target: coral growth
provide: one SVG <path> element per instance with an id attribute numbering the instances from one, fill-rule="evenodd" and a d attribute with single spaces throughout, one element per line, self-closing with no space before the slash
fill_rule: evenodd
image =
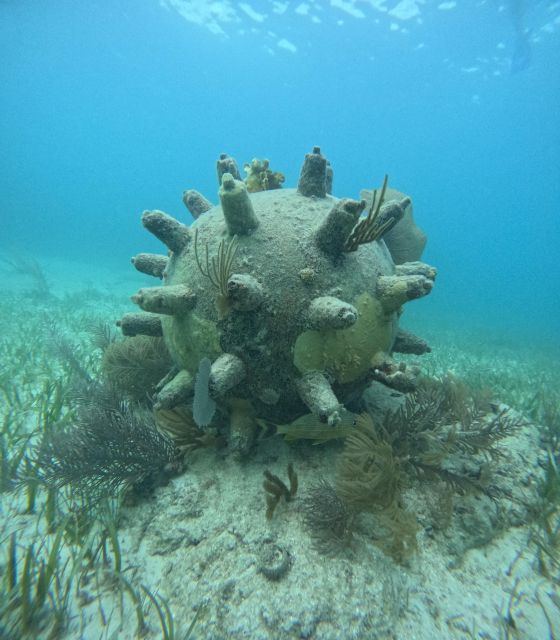
<path id="1" fill-rule="evenodd" d="M 219 447 L 223 440 L 212 430 L 208 429 L 200 430 L 193 417 L 192 408 L 185 406 L 179 406 L 172 409 L 156 409 L 154 413 L 156 422 L 158 429 L 172 440 L 177 448 L 182 452 L 189 453 L 197 449 L 204 448 Z"/>
<path id="2" fill-rule="evenodd" d="M 344 245 L 344 251 L 356 251 L 360 245 L 372 242 L 380 238 L 389 231 L 403 218 L 406 207 L 410 204 L 410 198 L 405 198 L 400 203 L 395 202 L 385 205 L 385 195 L 388 183 L 388 177 L 386 174 L 379 197 L 374 190 L 371 204 L 366 217 L 360 220 L 352 230 L 346 239 Z"/>
<path id="3" fill-rule="evenodd" d="M 359 219 L 366 205 L 361 201 L 332 197 L 332 168 L 317 146 L 305 158 L 296 189 L 272 189 L 282 183 L 265 161 L 252 161 L 246 185 L 240 178 L 236 162 L 225 153 L 217 160 L 219 206 L 210 207 L 210 201 L 191 189 L 185 192 L 187 206 L 195 218 L 190 228 L 160 211 L 148 211 L 141 217 L 145 228 L 165 244 L 169 255 L 140 254 L 132 260 L 136 267 L 163 280 L 163 286 L 141 289 L 132 299 L 146 313 L 122 318 L 121 327 L 126 335 L 163 336 L 174 363 L 166 379 L 175 388 L 159 391 L 156 405 L 166 409 L 193 403 L 195 375 L 205 357 L 211 361 L 209 389 L 221 420 L 229 414 L 232 427 L 231 445 L 246 454 L 258 419 L 284 425 L 309 411 L 321 422 L 333 427 L 340 423 L 346 404 L 360 393 L 390 355 L 398 333 L 398 325 L 405 303 L 430 293 L 437 271 L 419 261 L 396 266 L 383 241 L 384 233 L 399 228 L 402 212 L 410 208 L 410 199 L 403 197 L 386 201 L 387 186 L 374 198 L 366 217 Z M 242 414 L 252 418 L 245 421 L 247 429 L 233 429 L 234 419 Z M 387 374 L 382 378 L 389 386 L 404 377 Z"/>
<path id="4" fill-rule="evenodd" d="M 208 244 L 205 248 L 205 259 L 203 264 L 198 253 L 198 232 L 196 229 L 194 237 L 194 247 L 196 263 L 200 271 L 211 283 L 218 292 L 216 302 L 217 309 L 219 310 L 221 316 L 225 315 L 229 307 L 229 301 L 228 282 L 233 272 L 233 264 L 238 246 L 236 235 L 229 241 L 222 240 L 219 245 L 216 257 L 209 258 L 208 249 Z"/>
<path id="5" fill-rule="evenodd" d="M 247 186 L 247 190 L 252 193 L 261 191 L 272 190 L 281 188 L 285 180 L 285 176 L 279 172 L 273 172 L 269 167 L 269 161 L 266 159 L 260 159 L 254 158 L 250 164 L 245 164 L 244 169 L 246 173 L 245 182 Z"/>
<path id="6" fill-rule="evenodd" d="M 172 365 L 168 351 L 162 338 L 141 335 L 133 337 L 127 337 L 122 340 L 112 341 L 104 349 L 102 364 L 102 374 L 109 386 L 118 391 L 123 397 L 134 401 L 145 402 L 153 395 L 159 382 L 165 377 Z"/>
<path id="7" fill-rule="evenodd" d="M 408 397 L 400 410 L 387 415 L 378 431 L 393 448 L 397 457 L 404 461 L 409 472 L 422 476 L 437 477 L 452 485 L 458 490 L 466 491 L 474 489 L 486 491 L 490 489 L 484 486 L 483 477 L 461 472 L 447 462 L 455 456 L 465 454 L 472 456 L 479 453 L 492 458 L 500 455 L 499 443 L 503 438 L 513 435 L 525 422 L 507 409 L 490 408 L 486 392 L 471 393 L 466 386 L 453 378 L 447 377 L 440 383 L 425 381 L 415 394 Z"/>
<path id="8" fill-rule="evenodd" d="M 327 480 L 322 478 L 308 489 L 303 497 L 301 509 L 306 527 L 314 541 L 319 551 L 328 554 L 336 552 L 348 545 L 351 539 L 354 526 L 355 513 Z"/>
<path id="9" fill-rule="evenodd" d="M 297 493 L 298 487 L 298 478 L 292 463 L 288 463 L 287 472 L 289 483 L 289 487 L 277 476 L 266 470 L 264 472 L 265 479 L 263 483 L 263 488 L 265 489 L 266 503 L 267 504 L 266 517 L 270 520 L 273 516 L 276 507 L 282 498 L 287 502 L 291 501 Z"/>
<path id="10" fill-rule="evenodd" d="M 356 530 L 366 531 L 383 550 L 399 561 L 404 561 L 416 547 L 417 524 L 415 514 L 407 510 L 404 498 L 405 490 L 413 479 L 436 480 L 435 489 L 446 512 L 437 516 L 440 528 L 449 525 L 453 508 L 452 493 L 481 492 L 496 500 L 501 491 L 492 483 L 492 466 L 502 455 L 501 440 L 514 434 L 523 424 L 523 420 L 508 410 L 499 408 L 491 403 L 489 392 L 485 389 L 473 391 L 455 377 L 447 376 L 440 381 L 424 379 L 416 392 L 404 399 L 401 409 L 388 412 L 375 423 L 370 415 L 365 413 L 353 418 L 353 423 L 342 430 L 345 440 L 344 449 L 338 457 L 335 487 L 324 479 L 307 491 L 301 507 L 308 530 L 322 551 L 333 552 L 344 546 Z M 327 440 L 321 430 L 311 427 L 309 437 L 323 443 Z M 301 439 L 296 422 L 291 436 L 295 439 Z M 290 424 L 283 427 L 290 437 Z"/>
<path id="11" fill-rule="evenodd" d="M 394 455 L 392 446 L 379 435 L 373 426 L 371 418 L 365 413 L 358 417 L 354 431 L 346 437 L 344 449 L 340 457 L 337 472 L 337 493 L 346 504 L 355 511 L 370 511 L 374 512 L 392 508 L 399 501 L 400 479 L 400 462 Z"/>
<path id="12" fill-rule="evenodd" d="M 73 425 L 46 434 L 32 456 L 32 467 L 37 478 L 44 485 L 57 489 L 69 485 L 93 499 L 99 499 L 104 496 L 120 494 L 130 488 L 143 489 L 155 486 L 182 469 L 181 455 L 170 439 L 158 432 L 151 413 L 121 401 L 115 391 L 97 384 L 84 388 L 75 398 L 75 419 Z"/>

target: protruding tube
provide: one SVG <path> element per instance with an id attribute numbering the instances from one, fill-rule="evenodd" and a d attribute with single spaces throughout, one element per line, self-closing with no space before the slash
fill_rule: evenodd
<path id="1" fill-rule="evenodd" d="M 183 192 L 183 202 L 188 210 L 195 219 L 213 207 L 212 203 L 196 190 L 188 190 Z"/>
<path id="2" fill-rule="evenodd" d="M 189 228 L 172 217 L 160 211 L 145 211 L 142 216 L 142 223 L 144 227 L 166 245 L 169 249 L 175 253 L 180 253 L 187 245 L 190 239 L 190 233 Z"/>
<path id="3" fill-rule="evenodd" d="M 414 262 L 406 262 L 396 266 L 396 275 L 421 275 L 433 281 L 437 275 L 437 269 L 423 262 L 416 261 Z"/>
<path id="4" fill-rule="evenodd" d="M 420 227 L 415 223 L 413 215 L 413 207 L 411 203 L 406 209 L 403 217 L 399 223 L 394 226 L 391 230 L 384 234 L 383 239 L 395 263 L 400 265 L 406 262 L 420 260 L 427 242 L 427 237 Z"/>
<path id="5" fill-rule="evenodd" d="M 188 287 L 184 285 L 169 286 L 145 288 L 140 289 L 137 294 L 131 297 L 132 302 L 136 303 L 145 311 L 168 315 L 183 314 L 194 308 L 196 301 L 196 294 Z"/>
<path id="6" fill-rule="evenodd" d="M 250 233 L 259 226 L 259 222 L 255 213 L 244 182 L 237 180 L 229 173 L 225 173 L 222 178 L 221 186 L 219 193 L 221 203 L 228 230 L 231 235 L 246 235 Z"/>
<path id="7" fill-rule="evenodd" d="M 240 358 L 232 354 L 227 353 L 218 357 L 212 364 L 210 378 L 210 392 L 213 397 L 221 397 L 238 384 L 245 378 L 246 374 L 245 364 Z"/>
<path id="8" fill-rule="evenodd" d="M 304 162 L 300 173 L 297 190 L 304 196 L 309 197 L 315 196 L 321 198 L 325 197 L 327 190 L 327 161 L 325 157 L 321 155 L 320 147 L 314 147 L 311 154 L 306 154 Z"/>
<path id="9" fill-rule="evenodd" d="M 383 229 L 383 233 L 378 237 L 381 238 L 393 228 L 403 217 L 407 208 L 411 203 L 411 199 L 407 197 L 399 201 L 391 201 L 381 206 L 377 222 L 377 226 Z"/>
<path id="10" fill-rule="evenodd" d="M 124 336 L 133 337 L 137 335 L 144 335 L 156 337 L 161 337 L 163 334 L 161 320 L 158 315 L 147 313 L 127 313 L 116 324 L 121 330 Z"/>
<path id="11" fill-rule="evenodd" d="M 344 252 L 344 246 L 347 238 L 357 222 L 366 205 L 365 200 L 359 201 L 348 199 L 342 199 L 335 204 L 323 220 L 316 233 L 316 242 L 318 247 L 325 253 L 333 257 L 340 255 Z"/>
<path id="12" fill-rule="evenodd" d="M 332 194 L 333 186 L 333 178 L 334 176 L 332 167 L 329 161 L 327 159 L 326 174 L 326 193 L 328 194 Z"/>
<path id="13" fill-rule="evenodd" d="M 137 270 L 143 273 L 162 279 L 166 267 L 168 262 L 168 258 L 162 255 L 149 253 L 141 253 L 131 258 L 131 262 Z"/>
<path id="14" fill-rule="evenodd" d="M 372 369 L 370 373 L 371 378 L 385 385 L 402 393 L 408 393 L 413 391 L 417 388 L 418 382 L 418 378 L 420 371 L 419 367 L 413 366 L 409 366 L 404 363 L 395 363 L 388 358 L 377 367 Z"/>
<path id="15" fill-rule="evenodd" d="M 314 414 L 318 417 L 321 422 L 325 422 L 334 427 L 341 419 L 340 415 L 341 407 L 326 377 L 320 371 L 310 371 L 300 378 L 296 380 L 296 387 L 300 397 L 310 410 Z"/>
<path id="16" fill-rule="evenodd" d="M 397 275 L 393 276 L 379 276 L 377 283 L 377 294 L 386 312 L 392 312 L 397 310 L 405 303 L 411 300 L 419 298 L 429 294 L 433 287 L 433 281 L 421 275 Z"/>
<path id="17" fill-rule="evenodd" d="M 420 355 L 431 352 L 431 348 L 426 341 L 412 333 L 399 329 L 396 336 L 392 349 L 393 352 Z"/>
<path id="18" fill-rule="evenodd" d="M 335 297 L 329 296 L 321 296 L 312 300 L 308 310 L 308 323 L 310 328 L 318 330 L 331 329 L 342 329 L 353 325 L 357 321 L 358 313 L 354 306 Z"/>
<path id="19" fill-rule="evenodd" d="M 345 246 L 345 250 L 350 252 L 355 251 L 362 245 L 382 239 L 385 234 L 392 230 L 403 217 L 407 208 L 411 202 L 409 198 L 405 198 L 400 202 L 395 200 L 382 205 L 386 191 L 388 178 L 386 175 L 379 197 L 376 197 L 375 192 L 367 216 L 360 220 L 352 230 L 346 240 Z"/>
<path id="20" fill-rule="evenodd" d="M 241 399 L 233 399 L 230 405 L 230 412 L 229 416 L 230 422 L 230 426 L 229 439 L 230 447 L 236 457 L 242 459 L 246 457 L 250 450 L 255 438 L 258 426 L 255 417 L 255 412 L 249 400 Z"/>
<path id="21" fill-rule="evenodd" d="M 194 388 L 194 380 L 192 375 L 187 371 L 183 369 L 178 372 L 171 380 L 164 385 L 157 395 L 156 401 L 154 405 L 154 409 L 170 409 L 184 403 L 192 396 Z"/>
<path id="22" fill-rule="evenodd" d="M 251 311 L 260 307 L 264 298 L 264 290 L 261 284 L 252 276 L 248 274 L 232 274 L 228 280 L 227 285 L 227 297 L 232 308 L 243 311 Z"/>
<path id="23" fill-rule="evenodd" d="M 218 183 L 222 185 L 222 181 L 224 174 L 228 173 L 232 175 L 234 179 L 241 180 L 241 177 L 238 166 L 234 158 L 230 157 L 228 154 L 222 153 L 219 158 L 217 162 L 217 171 Z"/>

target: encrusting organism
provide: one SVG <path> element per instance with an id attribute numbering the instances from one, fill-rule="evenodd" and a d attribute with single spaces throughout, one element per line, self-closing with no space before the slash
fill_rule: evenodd
<path id="1" fill-rule="evenodd" d="M 251 193 L 281 188 L 285 180 L 285 176 L 279 172 L 273 172 L 269 167 L 269 161 L 265 159 L 262 160 L 254 158 L 250 164 L 244 164 L 244 169 L 247 174 L 244 181 L 247 186 L 247 190 Z"/>
<path id="2" fill-rule="evenodd" d="M 386 186 L 373 199 L 365 217 L 366 200 L 338 199 L 332 195 L 333 168 L 317 146 L 304 159 L 296 189 L 272 189 L 267 163 L 255 163 L 262 191 L 251 192 L 242 180 L 235 160 L 223 153 L 217 163 L 219 205 L 212 206 L 211 201 L 192 189 L 184 192 L 184 202 L 195 219 L 190 226 L 158 210 L 147 211 L 141 216 L 144 227 L 165 245 L 167 255 L 139 254 L 133 258 L 134 267 L 162 281 L 158 286 L 141 289 L 132 299 L 143 313 L 126 314 L 118 323 L 126 336 L 143 335 L 163 337 L 173 362 L 157 388 L 154 406 L 167 409 L 193 404 L 194 382 L 202 360 L 206 358 L 212 363 L 208 388 L 221 423 L 232 425 L 229 445 L 245 456 L 254 440 L 259 420 L 285 426 L 307 412 L 329 427 L 336 427 L 343 419 L 346 405 L 359 394 L 376 374 L 385 385 L 411 384 L 412 377 L 382 367 L 401 346 L 408 348 L 414 341 L 414 335 L 398 342 L 399 324 L 405 303 L 431 293 L 437 270 L 419 261 L 425 239 L 412 219 L 410 198 Z M 396 262 L 392 255 L 414 255 L 413 261 Z M 394 236 L 391 249 L 383 241 L 388 232 Z M 410 252 L 411 238 L 423 237 Z"/>

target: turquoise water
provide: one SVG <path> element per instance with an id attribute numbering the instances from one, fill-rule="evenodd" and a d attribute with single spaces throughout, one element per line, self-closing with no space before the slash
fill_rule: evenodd
<path id="1" fill-rule="evenodd" d="M 412 195 L 417 220 L 430 237 L 425 259 L 440 269 L 434 294 L 413 306 L 418 318 L 527 334 L 532 338 L 557 341 L 559 325 L 558 264 L 560 177 L 560 5 L 556 2 L 389 1 L 275 2 L 193 2 L 144 0 L 19 2 L 6 0 L 0 3 L 0 146 L 2 209 L 1 250 L 24 249 L 39 260 L 53 258 L 108 264 L 116 272 L 129 269 L 129 256 L 141 250 L 159 250 L 159 245 L 142 230 L 138 215 L 146 208 L 159 208 L 186 221 L 190 219 L 180 200 L 183 189 L 196 188 L 216 202 L 215 159 L 225 150 L 241 163 L 263 156 L 294 185 L 305 153 L 318 144 L 335 169 L 334 194 L 357 198 L 359 190 L 379 183 L 387 172 L 392 185 Z M 512 61 L 521 39 L 529 52 L 522 64 Z"/>
<path id="2" fill-rule="evenodd" d="M 560 534 L 559 301 L 560 99 L 560 1 L 516 0 L 215 0 L 0 0 L 0 314 L 3 330 L 0 346 L 0 639 L 43 638 L 61 623 L 60 638 L 170 638 L 173 619 L 178 638 L 428 638 L 553 637 L 557 626 Z M 316 144 L 334 167 L 334 195 L 355 198 L 390 175 L 390 185 L 412 196 L 416 220 L 430 238 L 423 260 L 439 269 L 433 293 L 407 305 L 400 326 L 425 338 L 433 350 L 422 357 L 399 355 L 393 384 L 419 364 L 427 378 L 407 400 L 378 384 L 369 386 L 357 433 L 323 446 L 281 439 L 295 426 L 264 420 L 268 405 L 283 401 L 283 368 L 270 368 L 256 417 L 249 402 L 266 325 L 227 318 L 228 304 L 204 279 L 208 316 L 221 301 L 220 337 L 249 362 L 250 381 L 221 403 L 210 427 L 200 432 L 194 405 L 210 401 L 210 380 L 189 387 L 187 369 L 180 371 L 185 387 L 161 409 L 173 365 L 162 338 L 115 338 L 114 321 L 135 308 L 129 295 L 155 281 L 133 269 L 129 256 L 166 250 L 139 222 L 143 209 L 160 209 L 189 224 L 192 220 L 181 201 L 183 190 L 195 188 L 217 203 L 216 158 L 225 151 L 242 163 L 263 157 L 295 187 L 303 160 Z M 339 471 L 350 454 L 362 458 L 364 447 L 395 476 L 387 483 L 391 506 L 372 483 Z M 361 363 L 357 349 L 339 348 L 314 385 Z M 325 433 L 315 417 L 324 412 L 311 384 L 299 394 L 311 411 L 295 420 Z M 270 314 L 283 334 L 294 303 L 287 296 Z M 314 543 L 329 531 L 341 546 L 331 558 Z M 183 459 L 157 432 L 155 423 L 188 451 Z M 47 557 L 54 577 L 38 588 Z M 315 491 L 322 476 L 334 485 L 323 495 Z M 356 504 L 363 484 L 370 510 Z M 193 321 L 192 328 L 194 348 L 204 334 Z M 402 401 L 409 412 L 386 421 Z M 438 413 L 421 413 L 432 401 Z M 274 239 L 267 256 L 283 246 Z"/>

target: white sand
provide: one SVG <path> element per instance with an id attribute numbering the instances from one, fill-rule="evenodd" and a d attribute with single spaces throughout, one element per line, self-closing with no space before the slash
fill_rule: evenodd
<path id="1" fill-rule="evenodd" d="M 166 598 L 174 613 L 178 638 L 182 638 L 198 610 L 197 622 L 191 637 L 214 639 L 355 639 L 514 638 L 537 640 L 560 637 L 558 584 L 540 574 L 535 544 L 530 542 L 531 526 L 522 524 L 527 514 L 526 504 L 535 504 L 536 488 L 542 476 L 539 428 L 527 425 L 519 434 L 504 441 L 505 458 L 498 465 L 499 486 L 511 490 L 513 500 L 500 499 L 497 504 L 475 496 L 455 497 L 452 521 L 444 531 L 433 526 L 441 487 L 415 479 L 405 493 L 405 506 L 419 518 L 418 548 L 405 566 L 396 563 L 375 545 L 367 517 L 361 521 L 351 546 L 330 557 L 317 550 L 302 522 L 301 503 L 306 490 L 322 476 L 332 480 L 339 445 L 313 446 L 306 444 L 288 446 L 278 437 L 261 442 L 252 459 L 241 463 L 221 452 L 199 451 L 190 457 L 186 471 L 143 501 L 123 509 L 119 531 L 126 579 L 138 586 L 142 585 Z M 123 616 L 117 588 L 101 574 L 82 588 L 80 598 L 72 596 L 70 624 L 64 639 L 136 638 L 136 617 L 125 595 Z M 280 504 L 271 521 L 266 521 L 262 475 L 266 468 L 284 478 L 288 462 L 292 460 L 299 477 L 299 496 L 289 504 Z M 11 530 L 18 529 L 21 543 L 34 539 L 38 518 L 21 514 L 23 497 L 5 494 L 0 497 L 3 542 Z M 276 545 L 287 551 L 292 561 L 288 573 L 277 581 L 268 580 L 259 570 L 261 558 Z M 94 280 L 101 293 L 132 292 L 144 283 L 142 277 L 131 273 L 130 281 L 111 284 L 109 272 Z M 53 274 L 72 273 L 76 291 L 91 266 L 50 265 Z M 146 605 L 150 627 L 146 638 L 163 637 L 153 608 Z M 108 302 L 97 311 L 114 313 L 115 304 Z M 465 362 L 475 357 L 463 351 Z M 545 611 L 555 627 L 550 630 Z"/>

